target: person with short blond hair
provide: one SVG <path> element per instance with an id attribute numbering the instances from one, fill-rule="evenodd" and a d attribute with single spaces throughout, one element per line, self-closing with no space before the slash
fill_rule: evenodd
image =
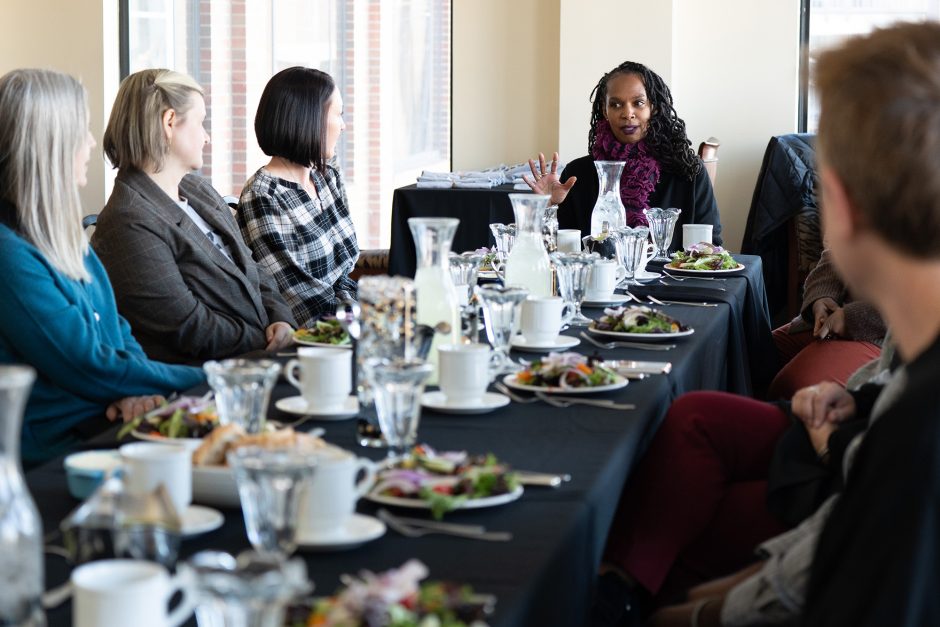
<path id="1" fill-rule="evenodd" d="M 168 361 L 190 363 L 233 356 L 257 350 L 275 350 L 291 344 L 294 319 L 270 276 L 257 264 L 241 238 L 230 208 L 207 180 L 193 173 L 203 166 L 203 151 L 210 138 L 203 127 L 206 111 L 202 90 L 189 76 L 162 68 L 135 72 L 122 82 L 104 136 L 104 151 L 111 163 L 119 170 L 111 196 L 99 217 L 92 242 L 112 280 L 119 308 L 149 355 Z"/>
<path id="2" fill-rule="evenodd" d="M 162 364 L 149 360 L 117 311 L 108 276 L 88 242 L 81 225 L 82 209 L 77 191 L 87 183 L 87 167 L 94 141 L 88 129 L 88 113 L 85 90 L 77 80 L 65 74 L 44 70 L 14 70 L 0 78 L 0 275 L 0 364 L 28 364 L 39 373 L 27 403 L 21 438 L 22 459 L 26 465 L 34 465 L 78 447 L 87 437 L 108 427 L 107 419 L 132 418 L 155 407 L 166 393 L 195 386 L 205 379 L 200 369 Z"/>

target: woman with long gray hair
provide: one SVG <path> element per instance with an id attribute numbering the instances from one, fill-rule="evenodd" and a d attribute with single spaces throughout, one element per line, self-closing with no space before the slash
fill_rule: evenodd
<path id="1" fill-rule="evenodd" d="M 28 364 L 39 373 L 27 404 L 22 432 L 22 459 L 27 465 L 39 463 L 74 448 L 84 439 L 108 426 L 108 420 L 129 419 L 155 407 L 166 393 L 196 385 L 204 379 L 197 368 L 168 365 L 149 360 L 133 336 L 126 321 L 118 315 L 108 276 L 89 244 L 81 225 L 82 213 L 78 189 L 87 183 L 87 168 L 94 141 L 89 130 L 85 88 L 70 75 L 44 70 L 14 70 L 0 78 L 0 276 L 0 303 L 0 364 Z"/>

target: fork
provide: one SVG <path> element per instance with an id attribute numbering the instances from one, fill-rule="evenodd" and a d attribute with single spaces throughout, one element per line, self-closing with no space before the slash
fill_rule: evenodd
<path id="1" fill-rule="evenodd" d="M 390 527 L 402 535 L 412 538 L 417 538 L 432 534 L 452 535 L 458 537 L 490 541 L 510 541 L 513 537 L 512 533 L 500 531 L 496 532 L 469 530 L 463 525 L 450 526 L 446 523 L 437 523 L 434 527 L 422 521 L 422 528 L 411 526 L 384 509 L 380 509 L 377 516 Z"/>
<path id="2" fill-rule="evenodd" d="M 610 349 L 617 348 L 636 348 L 642 350 L 647 350 L 666 351 L 675 348 L 675 344 L 658 344 L 637 342 L 615 341 L 605 342 L 599 341 L 585 332 L 581 332 L 580 336 L 598 348 Z"/>
<path id="3" fill-rule="evenodd" d="M 728 280 L 725 278 L 714 277 L 704 276 L 691 276 L 681 277 L 674 275 L 670 273 L 664 269 L 663 274 L 672 279 L 681 282 L 687 280 L 697 280 L 718 281 L 725 282 Z"/>
<path id="4" fill-rule="evenodd" d="M 632 404 L 619 404 L 609 400 L 603 399 L 572 399 L 556 397 L 538 391 L 534 393 L 538 399 L 554 407 L 563 408 L 567 408 L 576 405 L 590 406 L 602 408 L 622 410 L 634 410 L 636 407 Z"/>

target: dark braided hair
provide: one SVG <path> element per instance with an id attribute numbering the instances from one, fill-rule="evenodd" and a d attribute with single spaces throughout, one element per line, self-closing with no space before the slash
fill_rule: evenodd
<path id="1" fill-rule="evenodd" d="M 600 119 L 604 119 L 608 82 L 618 74 L 636 74 L 643 81 L 652 110 L 645 139 L 651 155 L 658 160 L 663 168 L 681 174 L 691 179 L 698 173 L 702 166 L 688 139 L 685 122 L 677 115 L 670 90 L 660 76 L 642 64 L 626 61 L 603 76 L 591 93 L 592 107 L 589 135 L 588 151 L 590 155 L 596 140 L 596 125 Z"/>

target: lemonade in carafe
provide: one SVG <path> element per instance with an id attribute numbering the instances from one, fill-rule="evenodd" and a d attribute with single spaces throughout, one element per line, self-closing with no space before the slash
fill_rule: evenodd
<path id="1" fill-rule="evenodd" d="M 452 242 L 459 220 L 455 218 L 409 218 L 408 222 L 416 246 L 417 266 L 414 282 L 416 297 L 416 317 L 418 323 L 434 327 L 443 321 L 451 327 L 449 333 L 439 333 L 435 335 L 427 361 L 435 366 L 429 383 L 436 383 L 438 358 L 437 347 L 440 343 L 449 344 L 458 343 L 460 338 L 460 310 L 458 296 L 447 264 Z"/>
<path id="2" fill-rule="evenodd" d="M 528 290 L 529 295 L 535 297 L 548 297 L 553 295 L 551 263 L 546 250 L 542 234 L 542 224 L 549 199 L 549 195 L 523 194 L 509 194 L 516 219 L 517 232 L 513 246 L 506 263 L 505 278 L 505 285 L 524 287 Z"/>

